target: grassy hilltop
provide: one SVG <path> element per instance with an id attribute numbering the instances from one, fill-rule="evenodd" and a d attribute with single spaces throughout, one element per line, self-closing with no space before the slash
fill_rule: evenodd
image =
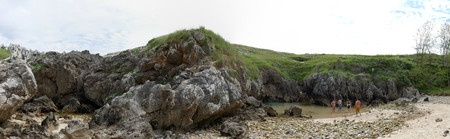
<path id="1" fill-rule="evenodd" d="M 0 48 L 0 59 L 2 59 L 6 58 L 10 56 L 10 52 L 2 48 Z"/>
<path id="2" fill-rule="evenodd" d="M 426 73 L 418 69 L 414 60 L 414 55 L 378 55 L 374 56 L 356 55 L 313 54 L 296 54 L 272 51 L 273 50 L 262 49 L 236 44 L 229 43 L 219 35 L 202 27 L 198 29 L 186 30 L 180 30 L 173 33 L 152 39 L 148 43 L 146 47 L 148 51 L 152 48 L 161 46 L 167 41 L 185 40 L 190 37 L 192 31 L 199 31 L 203 33 L 207 39 L 215 45 L 216 51 L 209 56 L 215 66 L 220 68 L 225 66 L 233 69 L 237 72 L 245 72 L 250 78 L 258 78 L 261 74 L 260 70 L 268 69 L 272 69 L 278 72 L 286 78 L 296 80 L 301 82 L 316 73 L 327 73 L 336 72 L 340 73 L 347 78 L 352 78 L 358 74 L 365 74 L 370 76 L 375 85 L 382 85 L 389 79 L 393 80 L 396 84 L 398 88 L 410 86 L 417 88 L 422 92 L 435 93 L 450 93 L 450 89 L 446 85 L 447 78 L 444 76 L 445 70 L 440 61 L 441 56 L 432 54 L 429 56 L 432 62 L 428 63 L 428 69 Z M 237 73 L 232 72 L 231 75 L 236 75 Z M 246 67 L 244 69 L 240 68 L 242 66 Z"/>

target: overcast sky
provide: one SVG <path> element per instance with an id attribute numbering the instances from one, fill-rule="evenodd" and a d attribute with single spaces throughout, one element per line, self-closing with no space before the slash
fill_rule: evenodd
<path id="1" fill-rule="evenodd" d="M 310 0 L 306 1 L 298 0 L 274 0 L 270 1 L 256 0 L 194 0 L 168 0 L 152 1 L 130 0 L 66 0 L 62 1 L 52 0 L 0 0 L 0 44 L 10 45 L 10 43 L 19 44 L 27 48 L 42 51 L 54 51 L 89 50 L 93 53 L 105 54 L 145 45 L 152 38 L 170 33 L 182 29 L 196 28 L 203 26 L 219 34 L 231 43 L 237 43 L 255 47 L 300 54 L 309 53 L 348 54 L 414 54 L 414 43 L 413 36 L 419 26 L 428 20 L 437 21 L 450 20 L 450 1 L 440 0 L 423 1 L 387 0 Z"/>

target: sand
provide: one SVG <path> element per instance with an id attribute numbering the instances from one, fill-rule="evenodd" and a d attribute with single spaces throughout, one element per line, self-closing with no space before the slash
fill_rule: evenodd
<path id="1" fill-rule="evenodd" d="M 443 136 L 443 132 L 446 130 L 450 130 L 450 104 L 442 104 L 424 103 L 420 103 L 415 106 L 420 110 L 427 111 L 431 111 L 427 115 L 413 120 L 406 121 L 406 123 L 410 127 L 404 127 L 401 129 L 392 133 L 391 134 L 390 138 L 397 139 L 401 138 L 410 139 L 419 139 L 430 138 L 434 139 L 441 138 L 450 138 L 450 134 L 446 137 Z M 438 122 L 434 121 L 438 118 L 442 118 L 443 120 L 442 122 Z"/>

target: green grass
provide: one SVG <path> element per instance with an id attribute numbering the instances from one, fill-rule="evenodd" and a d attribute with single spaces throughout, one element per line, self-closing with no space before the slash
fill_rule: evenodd
<path id="1" fill-rule="evenodd" d="M 0 48 L 0 59 L 4 59 L 10 56 L 11 53 L 9 51 L 2 48 Z"/>
<path id="2" fill-rule="evenodd" d="M 448 88 L 435 88 L 431 89 L 423 90 L 423 92 L 433 94 L 450 94 L 450 88 L 446 87 Z"/>
<path id="3" fill-rule="evenodd" d="M 232 68 L 235 71 L 229 72 L 231 76 L 236 77 L 235 73 L 246 73 L 250 78 L 255 79 L 260 77 L 262 70 L 272 69 L 281 74 L 284 78 L 297 80 L 301 82 L 316 73 L 328 73 L 337 72 L 344 76 L 344 78 L 352 78 L 356 75 L 367 75 L 377 87 L 384 86 L 387 80 L 393 80 L 396 84 L 398 88 L 409 86 L 413 86 L 419 89 L 421 92 L 426 91 L 435 92 L 436 89 L 447 87 L 444 79 L 445 75 L 444 68 L 440 62 L 442 57 L 438 55 L 427 55 L 431 62 L 425 64 L 427 68 L 419 68 L 416 64 L 414 60 L 415 55 L 378 55 L 374 56 L 356 55 L 315 54 L 296 54 L 280 52 L 276 52 L 271 50 L 255 48 L 237 44 L 231 44 L 219 35 L 210 30 L 201 27 L 197 29 L 185 30 L 180 30 L 173 33 L 152 39 L 148 43 L 146 47 L 143 51 L 147 50 L 149 56 L 155 52 L 164 44 L 175 43 L 189 39 L 192 35 L 192 31 L 199 31 L 204 35 L 208 44 L 214 44 L 216 50 L 208 56 L 215 66 L 219 68 L 224 67 Z M 205 51 L 204 43 L 202 47 Z"/>

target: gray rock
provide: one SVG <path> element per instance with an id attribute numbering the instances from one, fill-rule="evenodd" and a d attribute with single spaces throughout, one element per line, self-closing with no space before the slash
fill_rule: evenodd
<path id="1" fill-rule="evenodd" d="M 345 78 L 339 73 L 333 72 L 328 74 L 318 73 L 313 75 L 307 79 L 302 83 L 303 91 L 306 92 L 309 98 L 312 98 L 314 103 L 322 105 L 330 105 L 331 100 L 336 99 L 344 99 L 356 100 L 358 97 L 362 102 L 373 103 L 373 104 L 382 102 L 385 103 L 396 99 L 400 97 L 413 98 L 418 96 L 416 90 L 412 88 L 408 88 L 400 89 L 403 91 L 398 92 L 395 84 L 392 80 L 388 80 L 384 85 L 379 83 L 376 85 L 372 82 L 370 77 L 368 75 L 362 74 L 355 75 L 353 78 Z"/>
<path id="2" fill-rule="evenodd" d="M 56 118 L 56 117 L 53 112 L 50 112 L 43 121 L 42 120 L 41 126 L 44 127 L 47 132 L 50 132 L 57 129 L 59 125 L 59 123 L 57 119 Z"/>
<path id="3" fill-rule="evenodd" d="M 63 107 L 62 112 L 65 113 L 75 113 L 79 110 L 78 109 L 81 105 L 79 101 L 73 97 L 71 97 L 68 101 L 66 105 Z"/>
<path id="4" fill-rule="evenodd" d="M 194 73 L 192 77 L 184 81 L 174 90 L 168 85 L 162 85 L 147 81 L 145 84 L 133 87 L 126 93 L 113 99 L 110 105 L 105 105 L 94 113 L 90 126 L 102 128 L 109 127 L 113 125 L 131 125 L 139 123 L 152 123 L 152 128 L 162 130 L 170 128 L 174 128 L 178 130 L 187 130 L 201 123 L 207 123 L 220 117 L 225 114 L 232 113 L 239 109 L 243 106 L 243 97 L 238 87 L 223 77 L 221 72 L 212 67 L 203 67 L 200 72 Z M 116 129 L 120 131 L 125 129 Z M 131 123 L 128 121 L 135 121 Z"/>
<path id="5" fill-rule="evenodd" d="M 225 122 L 221 124 L 219 130 L 221 134 L 228 135 L 234 138 L 245 138 L 248 130 L 248 128 L 245 124 L 241 123 L 226 121 Z"/>
<path id="6" fill-rule="evenodd" d="M 260 107 L 262 104 L 262 102 L 256 99 L 252 96 L 248 97 L 247 96 L 246 103 L 246 104 L 256 107 Z"/>
<path id="7" fill-rule="evenodd" d="M 77 119 L 78 120 L 75 120 L 69 121 L 68 126 L 64 129 L 62 129 L 60 133 L 64 135 L 66 138 L 73 139 L 89 139 L 93 136 L 91 130 L 89 130 L 89 126 L 87 123 L 83 123 L 83 122 Z"/>
<path id="8" fill-rule="evenodd" d="M 301 117 L 302 115 L 302 109 L 301 107 L 297 105 L 294 105 L 292 106 L 288 109 L 285 110 L 285 114 L 296 117 Z"/>
<path id="9" fill-rule="evenodd" d="M 0 124 L 6 120 L 25 102 L 31 100 L 33 96 L 37 93 L 37 86 L 36 81 L 34 77 L 30 68 L 26 64 L 18 62 L 15 62 L 11 64 L 1 64 L 0 69 Z"/>
<path id="10" fill-rule="evenodd" d="M 46 96 L 42 96 L 38 98 L 34 98 L 31 102 L 26 103 L 19 108 L 19 111 L 26 113 L 45 113 L 54 112 L 58 112 L 58 109 L 52 100 L 51 100 Z"/>
<path id="11" fill-rule="evenodd" d="M 444 120 L 442 118 L 438 118 L 434 121 L 437 122 L 442 122 Z"/>
<path id="12" fill-rule="evenodd" d="M 268 105 L 264 105 L 263 107 L 266 112 L 268 116 L 273 117 L 277 116 L 278 114 L 276 110 L 272 107 Z"/>
<path id="13" fill-rule="evenodd" d="M 257 99 L 261 100 L 264 98 L 263 102 L 298 102 L 303 101 L 305 100 L 301 100 L 303 94 L 299 93 L 301 92 L 300 87 L 296 81 L 291 79 L 289 80 L 285 79 L 277 72 L 273 70 L 264 70 L 266 71 L 262 71 L 262 75 L 261 80 L 257 80 L 250 83 L 250 89 L 248 89 L 248 95 L 253 96 Z"/>

